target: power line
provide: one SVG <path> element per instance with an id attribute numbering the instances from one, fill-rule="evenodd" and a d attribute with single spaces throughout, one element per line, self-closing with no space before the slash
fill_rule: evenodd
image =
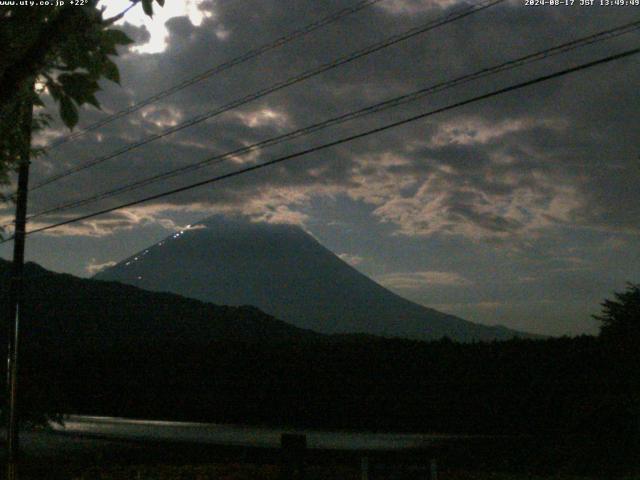
<path id="1" fill-rule="evenodd" d="M 350 7 L 344 8 L 279 38 L 225 62 L 215 66 L 153 95 L 92 124 L 82 129 L 53 141 L 43 148 L 50 150 L 86 134 L 114 121 L 137 111 L 150 104 L 167 97 L 201 81 L 259 56 L 309 34 L 321 28 L 377 3 L 383 0 L 364 0 Z M 135 6 L 134 2 L 129 8 Z"/>
<path id="2" fill-rule="evenodd" d="M 231 157 L 245 154 L 319 131 L 319 130 L 414 101 L 435 93 L 465 84 L 471 81 L 516 68 L 582 47 L 614 38 L 636 30 L 640 28 L 640 20 L 632 22 L 561 44 L 550 48 L 513 59 L 492 67 L 482 69 L 473 73 L 427 87 L 357 110 L 299 129 L 246 146 L 209 157 L 201 161 L 165 172 L 78 200 L 58 205 L 28 216 L 28 220 L 82 206 L 123 193 L 138 189 L 165 179 L 191 172 L 210 165 L 217 164 Z"/>
<path id="3" fill-rule="evenodd" d="M 262 163 L 231 172 L 157 194 L 81 216 L 29 231 L 27 234 L 42 232 L 119 210 L 193 189 L 205 185 L 214 183 L 260 169 L 323 150 L 358 139 L 366 137 L 403 125 L 440 113 L 493 97 L 580 71 L 640 53 L 640 48 L 635 48 L 626 51 L 546 75 L 477 96 L 395 122 L 314 147 L 303 150 Z M 14 238 L 10 237 L 0 242 L 4 243 Z"/>
<path id="4" fill-rule="evenodd" d="M 401 34 L 396 35 L 320 66 L 306 71 L 290 78 L 231 102 L 223 106 L 197 116 L 157 134 L 149 136 L 115 151 L 47 178 L 31 187 L 32 191 L 73 174 L 79 172 L 171 134 L 189 127 L 277 91 L 283 89 L 317 75 L 370 54 L 438 27 L 447 24 L 504 1 L 505 0 L 486 0 L 475 5 L 462 9 L 435 21 L 430 22 L 422 26 L 413 28 Z"/>
<path id="5" fill-rule="evenodd" d="M 182 123 L 121 148 L 115 151 L 47 178 L 34 185 L 29 191 L 33 191 L 66 177 L 87 169 L 169 135 L 202 122 L 211 118 L 255 100 L 298 83 L 325 72 L 418 35 L 458 20 L 503 2 L 506 0 L 484 0 L 472 6 L 459 10 L 440 19 L 430 22 L 425 25 L 413 28 L 401 34 L 393 35 L 385 40 L 356 51 L 315 68 L 311 69 L 265 88 L 210 111 L 194 117 Z"/>

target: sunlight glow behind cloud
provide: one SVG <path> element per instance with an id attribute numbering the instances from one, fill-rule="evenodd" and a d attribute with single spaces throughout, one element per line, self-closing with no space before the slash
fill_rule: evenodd
<path id="1" fill-rule="evenodd" d="M 178 1 L 167 1 L 162 8 L 154 3 L 154 17 L 150 18 L 144 14 L 141 4 L 134 6 L 119 23 L 127 22 L 135 26 L 144 26 L 150 34 L 150 40 L 145 44 L 132 47 L 131 50 L 138 53 L 161 53 L 166 49 L 168 32 L 165 23 L 172 18 L 186 16 L 194 26 L 200 26 L 205 19 L 211 16 L 210 12 L 198 9 L 203 0 L 182 0 Z M 118 14 L 127 8 L 132 3 L 124 0 L 104 0 L 99 4 L 106 7 L 105 14 L 107 18 Z"/>

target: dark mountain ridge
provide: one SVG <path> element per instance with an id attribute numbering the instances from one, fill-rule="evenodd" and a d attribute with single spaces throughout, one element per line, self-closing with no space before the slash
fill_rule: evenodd
<path id="1" fill-rule="evenodd" d="M 213 341 L 269 342 L 315 340 L 322 338 L 319 334 L 289 325 L 268 315 L 253 306 L 232 307 L 215 305 L 169 293 L 150 292 L 125 284 L 87 279 L 51 272 L 34 263 L 26 263 L 25 268 L 25 293 L 21 330 L 25 345 L 44 347 L 55 345 L 77 349 L 109 349 L 140 344 L 149 345 L 204 345 Z M 10 262 L 0 260 L 0 308 L 6 311 L 7 286 L 10 272 Z"/>

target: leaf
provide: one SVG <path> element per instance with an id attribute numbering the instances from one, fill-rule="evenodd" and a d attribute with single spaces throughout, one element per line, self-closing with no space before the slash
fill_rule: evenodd
<path id="1" fill-rule="evenodd" d="M 60 85 L 56 83 L 51 79 L 47 79 L 46 86 L 47 89 L 51 95 L 53 99 L 59 101 L 60 99 L 63 95 L 63 91 Z"/>
<path id="2" fill-rule="evenodd" d="M 66 73 L 58 76 L 58 81 L 62 86 L 68 95 L 74 96 L 74 93 L 86 89 L 88 82 L 89 82 L 85 74 L 77 73 Z"/>
<path id="3" fill-rule="evenodd" d="M 103 38 L 107 40 L 111 45 L 128 45 L 134 42 L 131 38 L 122 31 L 117 29 L 109 29 L 103 31 Z"/>
<path id="4" fill-rule="evenodd" d="M 60 114 L 61 118 L 67 127 L 71 129 L 78 123 L 78 112 L 76 107 L 68 96 L 63 96 L 60 100 Z"/>
<path id="5" fill-rule="evenodd" d="M 100 39 L 100 53 L 103 55 L 116 55 L 117 57 L 118 53 L 115 46 L 115 42 L 113 40 L 106 32 L 102 32 Z"/>
<path id="6" fill-rule="evenodd" d="M 149 16 L 153 16 L 153 0 L 142 0 L 142 4 L 143 8 L 145 14 Z"/>
<path id="7" fill-rule="evenodd" d="M 115 83 L 120 84 L 120 76 L 118 66 L 112 61 L 107 58 L 103 65 L 102 69 L 102 73 L 104 77 L 111 81 Z"/>
<path id="8" fill-rule="evenodd" d="M 89 73 L 95 78 L 99 77 L 102 73 L 104 69 L 104 64 L 108 59 L 107 55 L 102 54 L 102 52 L 92 52 L 84 66 Z"/>
<path id="9" fill-rule="evenodd" d="M 34 107 L 35 106 L 44 107 L 45 105 L 41 98 L 40 97 L 36 95 L 33 100 Z"/>
<path id="10" fill-rule="evenodd" d="M 58 80 L 62 86 L 65 94 L 73 99 L 78 105 L 82 105 L 84 103 L 98 103 L 94 96 L 95 92 L 99 90 L 99 86 L 96 80 L 87 74 L 85 73 L 74 73 L 70 74 L 63 74 L 58 77 Z"/>
<path id="11" fill-rule="evenodd" d="M 156 0 L 158 4 L 162 7 L 164 6 L 165 0 Z"/>
<path id="12" fill-rule="evenodd" d="M 91 94 L 90 95 L 89 94 L 85 100 L 87 104 L 88 103 L 98 109 L 101 109 L 101 106 L 95 95 Z"/>

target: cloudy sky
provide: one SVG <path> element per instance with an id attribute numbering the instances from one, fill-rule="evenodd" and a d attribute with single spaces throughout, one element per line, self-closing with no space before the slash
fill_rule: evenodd
<path id="1" fill-rule="evenodd" d="M 630 281 L 640 282 L 640 94 L 640 56 L 635 56 L 469 105 L 245 175 L 29 237 L 26 256 L 53 270 L 86 277 L 179 229 L 214 213 L 247 215 L 258 221 L 298 223 L 332 251 L 378 282 L 409 299 L 473 321 L 552 335 L 595 333 L 598 327 L 589 315 L 598 312 L 600 302 Z M 286 133 L 352 111 L 597 32 L 640 19 L 640 7 L 596 6 L 528 6 L 521 0 L 502 3 L 262 97 L 30 193 L 31 214 Z M 458 0 L 382 0 L 312 33 L 220 73 L 60 147 L 33 163 L 32 184 L 54 175 L 363 48 L 472 5 Z M 358 0 L 219 0 L 169 1 L 152 21 L 145 20 L 139 6 L 131 10 L 122 26 L 136 42 L 118 58 L 122 87 L 106 82 L 100 96 L 104 112 L 88 109 L 81 112 L 81 127 L 353 4 Z M 34 220 L 32 228 L 66 219 L 275 158 L 431 110 L 522 81 L 640 45 L 638 30 L 612 39 L 430 95 L 416 101 L 243 156 L 237 155 L 202 169 L 91 204 Z M 35 139 L 41 145 L 66 133 L 56 124 Z M 126 2 L 104 2 L 115 14 Z M 12 246 L 3 244 L 0 254 L 8 259 Z M 10 219 L 11 209 L 3 210 L 3 224 Z"/>

